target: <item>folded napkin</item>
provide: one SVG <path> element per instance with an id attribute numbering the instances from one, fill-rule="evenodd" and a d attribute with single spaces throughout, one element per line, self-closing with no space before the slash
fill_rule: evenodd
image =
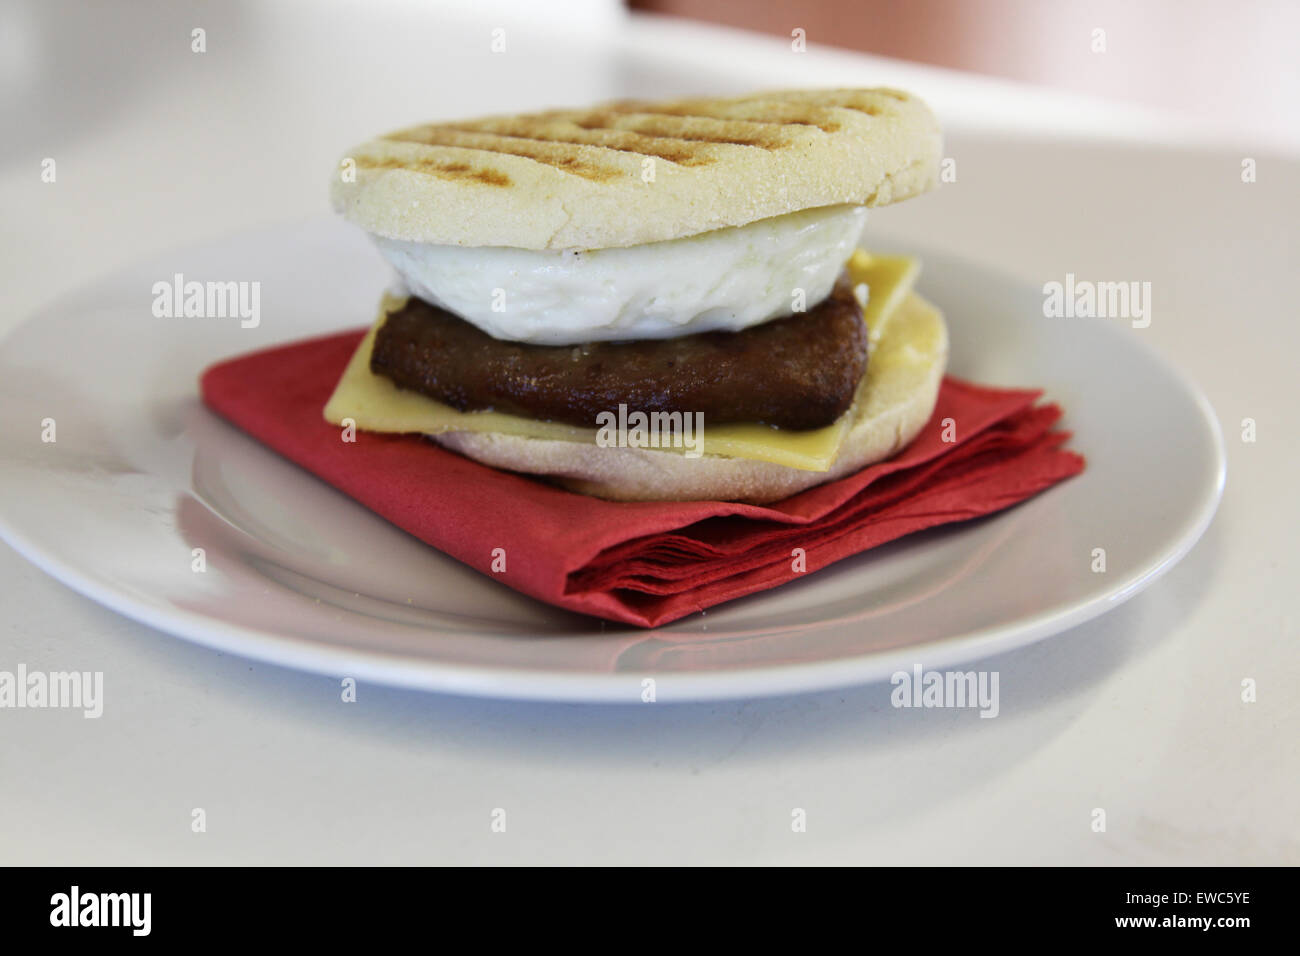
<path id="1" fill-rule="evenodd" d="M 446 450 L 421 436 L 357 433 L 355 442 L 342 442 L 339 428 L 324 421 L 322 410 L 364 331 L 352 331 L 249 354 L 211 366 L 201 377 L 202 398 L 210 408 L 257 439 L 428 544 L 530 596 L 570 610 L 651 628 L 717 604 L 776 586 L 916 530 L 977 517 L 1009 507 L 1084 469 L 1084 458 L 1060 447 L 1070 435 L 1052 428 L 1062 413 L 1056 405 L 1034 405 L 1041 391 L 982 387 L 949 377 L 943 383 L 933 417 L 909 446 L 890 460 L 766 506 L 727 502 L 612 502 L 573 493 L 532 478 L 493 469 Z M 943 419 L 959 422 L 955 442 L 944 442 Z M 493 571 L 494 549 L 505 549 L 505 571 Z"/>

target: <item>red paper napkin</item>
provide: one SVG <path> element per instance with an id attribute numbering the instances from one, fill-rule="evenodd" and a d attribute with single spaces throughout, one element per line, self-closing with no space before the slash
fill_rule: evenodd
<path id="1" fill-rule="evenodd" d="M 364 332 L 352 331 L 249 354 L 211 366 L 201 377 L 202 397 L 209 407 L 251 435 L 423 541 L 522 592 L 567 609 L 651 628 L 716 604 L 776 586 L 913 531 L 976 517 L 1009 507 L 1084 469 L 1084 458 L 1060 447 L 1069 434 L 1052 428 L 1062 412 L 1056 405 L 1033 405 L 1040 391 L 989 388 L 945 378 L 934 414 L 917 438 L 895 458 L 767 506 L 713 501 L 616 503 L 572 493 L 531 478 L 483 466 L 420 437 L 358 433 L 354 443 L 341 441 L 339 428 L 324 421 L 321 411 Z M 942 441 L 942 421 L 955 420 L 957 442 Z M 506 571 L 492 572 L 493 551 L 505 549 Z M 794 548 L 803 548 L 806 571 L 795 571 Z"/>

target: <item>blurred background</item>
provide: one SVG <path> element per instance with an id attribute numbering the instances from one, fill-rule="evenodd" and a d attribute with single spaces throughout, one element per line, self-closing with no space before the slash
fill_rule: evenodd
<path id="1" fill-rule="evenodd" d="M 916 0 L 809 0 L 799 3 L 773 3 L 766 0 L 631 0 L 632 9 L 695 19 L 786 37 L 796 28 L 805 29 L 808 41 L 994 76 L 1195 116 L 1224 133 L 1274 139 L 1296 145 L 1300 133 L 1300 4 L 1292 0 Z"/>

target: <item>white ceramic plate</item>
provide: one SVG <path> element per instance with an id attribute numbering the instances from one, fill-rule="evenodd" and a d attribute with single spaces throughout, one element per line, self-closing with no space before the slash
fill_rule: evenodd
<path id="1" fill-rule="evenodd" d="M 1142 333 L 1117 320 L 1044 319 L 1041 292 L 964 263 L 926 254 L 921 289 L 950 315 L 953 373 L 983 383 L 1043 387 L 1068 410 L 1064 423 L 1089 462 L 1086 472 L 1001 515 L 910 536 L 781 588 L 736 601 L 653 632 L 601 622 L 535 602 L 425 546 L 205 410 L 197 400 L 196 375 L 214 360 L 288 340 L 366 323 L 388 274 L 364 238 L 342 224 L 311 222 L 181 251 L 66 298 L 18 328 L 0 347 L 0 533 L 21 553 L 70 587 L 132 618 L 199 643 L 284 665 L 377 682 L 475 695 L 575 701 L 638 701 L 645 677 L 654 677 L 659 701 L 737 697 L 796 692 L 885 678 L 899 669 L 948 667 L 1063 631 L 1115 606 L 1155 580 L 1191 548 L 1213 517 L 1224 479 L 1224 454 L 1215 416 L 1198 390 L 1140 342 Z M 154 318 L 152 285 L 179 272 L 188 279 L 259 281 L 261 325 L 244 329 L 237 318 Z M 192 570 L 194 548 L 205 549 L 206 572 Z M 1092 571 L 1096 547 L 1106 551 L 1106 572 Z M 41 440 L 45 419 L 54 419 L 56 442 Z"/>

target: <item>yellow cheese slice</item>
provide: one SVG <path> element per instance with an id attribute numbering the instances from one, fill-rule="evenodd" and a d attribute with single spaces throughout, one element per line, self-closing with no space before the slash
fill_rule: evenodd
<path id="1" fill-rule="evenodd" d="M 864 310 L 872 353 L 852 408 L 831 425 L 808 431 L 788 431 L 758 423 L 737 423 L 707 426 L 703 434 L 703 454 L 766 461 L 803 470 L 822 472 L 832 467 L 850 422 L 885 354 L 873 351 L 889 320 L 909 294 L 919 274 L 919 262 L 911 257 L 871 255 L 859 249 L 846 265 L 854 286 L 866 285 L 868 301 Z M 435 434 L 470 431 L 543 439 L 595 443 L 597 430 L 548 421 L 539 421 L 495 411 L 462 412 L 419 393 L 397 388 L 390 380 L 369 371 L 374 338 L 388 313 L 401 304 L 387 298 L 380 317 L 354 353 L 323 413 L 332 424 L 343 425 L 348 418 L 362 431 Z M 665 453 L 685 453 L 682 448 L 662 448 Z"/>

